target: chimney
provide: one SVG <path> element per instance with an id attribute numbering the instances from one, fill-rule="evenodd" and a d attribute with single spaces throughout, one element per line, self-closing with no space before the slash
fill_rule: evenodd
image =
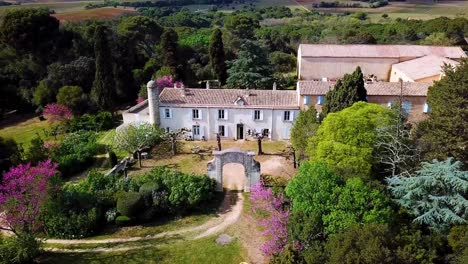
<path id="1" fill-rule="evenodd" d="M 273 90 L 276 91 L 277 89 L 277 85 L 275 81 L 273 84 Z"/>
<path id="2" fill-rule="evenodd" d="M 208 80 L 206 83 L 206 89 L 209 90 L 210 88 L 210 84 Z"/>
<path id="3" fill-rule="evenodd" d="M 148 103 L 149 115 L 149 123 L 155 126 L 159 127 L 160 123 L 159 106 L 159 93 L 156 82 L 152 80 L 150 80 L 147 84 Z"/>
<path id="4" fill-rule="evenodd" d="M 179 88 L 177 86 L 177 82 L 174 83 L 174 88 Z"/>

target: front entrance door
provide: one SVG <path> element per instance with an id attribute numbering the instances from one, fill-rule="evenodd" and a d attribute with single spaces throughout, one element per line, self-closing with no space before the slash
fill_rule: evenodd
<path id="1" fill-rule="evenodd" d="M 240 140 L 244 139 L 244 125 L 242 124 L 237 124 L 237 139 Z"/>

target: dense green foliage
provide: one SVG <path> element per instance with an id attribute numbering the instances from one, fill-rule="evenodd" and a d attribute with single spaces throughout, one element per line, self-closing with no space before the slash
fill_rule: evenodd
<path id="1" fill-rule="evenodd" d="M 143 206 L 142 198 L 140 194 L 136 192 L 126 192 L 124 193 L 120 193 L 118 197 L 117 202 L 116 209 L 117 207 L 117 212 L 124 216 L 131 217 L 133 217 L 137 215 Z"/>
<path id="2" fill-rule="evenodd" d="M 351 178 L 344 182 L 341 178 L 337 176 L 323 163 L 305 163 L 300 168 L 300 172 L 291 180 L 286 189 L 286 193 L 292 200 L 292 209 L 293 213 L 302 213 L 312 217 L 309 220 L 315 219 L 315 226 L 323 226 L 322 233 L 329 234 L 333 234 L 346 229 L 358 223 L 389 223 L 392 213 L 388 199 L 379 191 L 368 186 L 359 178 Z"/>
<path id="3" fill-rule="evenodd" d="M 430 108 L 429 118 L 419 125 L 420 142 L 427 160 L 434 159 L 445 159 L 449 157 L 453 157 L 467 164 L 468 160 L 468 152 L 466 148 L 468 144 L 468 135 L 467 131 L 468 127 L 468 60 L 464 59 L 456 69 L 446 67 L 444 71 L 445 77 L 429 88 L 427 100 Z"/>
<path id="4" fill-rule="evenodd" d="M 250 41 L 245 41 L 241 46 L 238 58 L 235 60 L 228 62 L 229 67 L 228 72 L 229 76 L 227 80 L 227 85 L 231 88 L 269 89 L 273 83 L 271 67 L 269 63 L 267 55 L 263 46 L 256 42 Z"/>
<path id="5" fill-rule="evenodd" d="M 22 160 L 20 148 L 19 147 L 14 140 L 10 139 L 5 139 L 1 137 L 0 138 L 0 173 L 2 173 L 12 166 L 17 164 Z"/>
<path id="6" fill-rule="evenodd" d="M 295 151 L 297 151 L 299 160 L 305 159 L 305 157 L 308 141 L 310 137 L 315 136 L 319 125 L 317 118 L 317 113 L 314 107 L 310 107 L 306 110 L 301 110 L 295 121 L 291 130 L 291 141 Z"/>
<path id="7" fill-rule="evenodd" d="M 367 92 L 364 86 L 364 77 L 360 67 L 358 66 L 356 70 L 351 74 L 345 74 L 343 78 L 338 80 L 333 89 L 326 94 L 325 101 L 322 114 L 326 115 L 333 112 L 337 112 L 351 106 L 356 102 L 361 101 L 367 101 Z"/>
<path id="8" fill-rule="evenodd" d="M 365 178 L 371 178 L 372 167 L 375 162 L 373 158 L 374 145 L 376 140 L 377 134 L 376 129 L 383 126 L 387 126 L 396 121 L 395 113 L 390 110 L 378 105 L 362 102 L 358 102 L 352 106 L 336 113 L 331 113 L 325 118 L 317 131 L 317 135 L 309 139 L 308 151 L 309 157 L 314 160 L 323 161 L 336 171 L 340 176 L 347 177 L 357 176 Z"/>
<path id="9" fill-rule="evenodd" d="M 414 221 L 419 223 L 428 225 L 437 230 L 443 230 L 454 224 L 466 224 L 468 216 L 467 210 L 468 206 L 468 202 L 465 197 L 468 195 L 468 171 L 462 171 L 462 164 L 458 161 L 453 162 L 452 157 L 444 161 L 440 162 L 436 160 L 430 163 L 426 162 L 421 163 L 422 168 L 413 175 L 408 176 L 404 175 L 397 176 L 387 179 L 390 189 L 401 205 L 406 208 L 416 217 Z"/>
<path id="10" fill-rule="evenodd" d="M 111 112 L 100 112 L 94 115 L 90 114 L 85 114 L 81 116 L 76 116 L 66 123 L 66 128 L 68 132 L 74 132 L 82 130 L 91 131 L 95 131 L 95 132 L 108 130 L 114 127 L 114 123 Z"/>
<path id="11" fill-rule="evenodd" d="M 25 234 L 18 237 L 5 237 L 0 234 L 0 264 L 10 264 L 31 263 L 41 252 L 40 245 L 41 247 L 41 242 L 31 235 Z"/>
<path id="12" fill-rule="evenodd" d="M 61 105 L 64 105 L 68 107 L 75 113 L 80 113 L 81 110 L 85 108 L 87 101 L 86 95 L 83 92 L 82 88 L 78 86 L 63 86 L 63 87 L 59 89 L 57 95 L 56 94 L 57 103 Z"/>
<path id="13" fill-rule="evenodd" d="M 164 31 L 161 37 L 161 47 L 163 54 L 163 59 L 164 65 L 170 69 L 170 75 L 175 76 L 175 79 L 178 79 L 179 74 L 178 54 L 178 36 L 176 32 L 172 29 L 168 29 Z"/>

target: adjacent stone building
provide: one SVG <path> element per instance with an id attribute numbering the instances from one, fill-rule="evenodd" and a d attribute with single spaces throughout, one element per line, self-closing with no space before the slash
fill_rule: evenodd
<path id="1" fill-rule="evenodd" d="M 383 106 L 390 107 L 392 103 L 402 102 L 402 110 L 407 113 L 409 122 L 418 122 L 426 118 L 427 114 L 430 110 L 426 100 L 428 88 L 433 84 L 431 83 L 401 82 L 375 82 L 371 83 L 366 83 L 365 86 L 367 93 L 367 102 L 379 104 Z M 306 109 L 309 107 L 314 107 L 318 112 L 322 112 L 322 106 L 327 92 L 334 88 L 334 82 L 308 81 L 299 81 L 297 85 L 297 90 L 301 99 L 300 102 L 301 109 Z"/>
<path id="2" fill-rule="evenodd" d="M 359 65 L 365 75 L 374 75 L 380 81 L 392 81 L 391 76 L 392 66 L 401 63 L 429 56 L 426 60 L 431 61 L 435 57 L 442 58 L 438 60 L 450 59 L 450 61 L 458 61 L 466 56 L 465 52 L 459 47 L 426 46 L 412 45 L 339 45 L 317 44 L 301 44 L 298 49 L 297 66 L 298 76 L 299 80 L 337 80 L 347 73 L 353 72 Z M 440 73 L 440 64 L 432 62 L 430 67 L 435 67 Z M 409 69 L 411 72 L 414 68 L 401 66 L 399 70 Z M 416 62 L 417 65 L 422 62 Z"/>

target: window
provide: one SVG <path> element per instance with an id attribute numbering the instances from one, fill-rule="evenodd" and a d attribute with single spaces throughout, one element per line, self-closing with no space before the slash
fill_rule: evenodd
<path id="1" fill-rule="evenodd" d="M 406 101 L 402 103 L 402 109 L 404 113 L 409 114 L 411 110 L 412 104 L 410 101 Z"/>
<path id="2" fill-rule="evenodd" d="M 223 109 L 219 109 L 218 112 L 218 119 L 227 119 L 226 111 Z"/>
<path id="3" fill-rule="evenodd" d="M 304 105 L 309 105 L 310 103 L 310 96 L 305 96 L 304 99 Z"/>
<path id="4" fill-rule="evenodd" d="M 262 129 L 262 135 L 265 137 L 269 137 L 270 136 L 269 131 L 269 129 Z"/>
<path id="5" fill-rule="evenodd" d="M 387 105 L 388 108 L 391 108 L 392 106 L 392 102 L 388 102 Z"/>
<path id="6" fill-rule="evenodd" d="M 293 113 L 290 111 L 284 111 L 284 119 L 282 120 L 287 121 L 292 121 L 293 119 Z"/>
<path id="7" fill-rule="evenodd" d="M 427 101 L 424 105 L 423 109 L 423 113 L 429 113 L 431 110 L 428 104 L 427 105 Z"/>
<path id="8" fill-rule="evenodd" d="M 192 128 L 192 132 L 193 136 L 199 136 L 200 134 L 200 126 L 198 125 L 194 125 Z"/>
<path id="9" fill-rule="evenodd" d="M 324 97 L 325 96 L 322 95 L 318 96 L 317 100 L 317 104 L 322 105 L 324 102 Z"/>
<path id="10" fill-rule="evenodd" d="M 253 119 L 256 120 L 263 120 L 263 114 L 261 110 L 254 110 L 254 115 Z"/>
<path id="11" fill-rule="evenodd" d="M 225 131 L 226 133 L 225 127 L 224 125 L 220 125 L 218 128 L 218 132 L 220 136 L 225 137 L 226 135 Z"/>
<path id="12" fill-rule="evenodd" d="M 192 109 L 192 118 L 195 119 L 201 119 L 200 114 L 200 113 L 199 109 Z"/>
<path id="13" fill-rule="evenodd" d="M 167 120 L 168 119 L 172 118 L 172 113 L 171 109 L 164 109 L 164 116 Z"/>

